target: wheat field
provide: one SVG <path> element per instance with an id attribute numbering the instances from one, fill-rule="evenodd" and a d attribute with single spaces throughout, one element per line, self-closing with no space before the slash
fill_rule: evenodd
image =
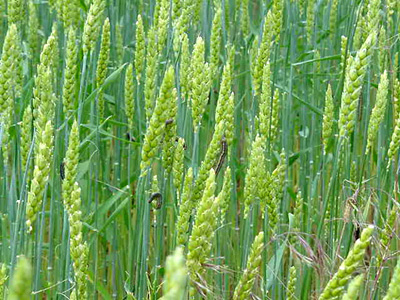
<path id="1" fill-rule="evenodd" d="M 6 0 L 0 2 L 0 299 L 289 299 L 400 299 L 399 175 L 400 124 L 399 33 L 400 1 L 394 0 Z"/>

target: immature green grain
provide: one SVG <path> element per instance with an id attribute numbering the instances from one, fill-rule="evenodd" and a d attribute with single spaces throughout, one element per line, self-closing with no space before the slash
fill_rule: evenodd
<path id="1" fill-rule="evenodd" d="M 23 1 L 21 0 L 8 0 L 8 7 L 7 5 L 8 11 L 8 19 L 9 23 L 17 23 L 21 21 L 23 17 Z"/>
<path id="2" fill-rule="evenodd" d="M 225 221 L 225 217 L 229 209 L 230 205 L 231 198 L 232 180 L 231 170 L 229 166 L 228 166 L 225 171 L 224 176 L 223 186 L 220 192 L 217 197 L 217 200 L 220 204 L 220 221 L 223 225 Z"/>
<path id="3" fill-rule="evenodd" d="M 366 22 L 366 26 L 364 30 L 364 39 L 366 39 L 368 35 L 372 32 L 376 32 L 378 28 L 380 20 L 380 8 L 381 0 L 371 0 L 368 4 L 367 13 L 365 21 Z"/>
<path id="4" fill-rule="evenodd" d="M 158 23 L 160 20 L 160 15 L 161 5 L 162 5 L 161 1 L 156 1 L 154 5 L 154 11 L 153 15 L 152 26 L 156 27 L 157 28 L 159 24 Z"/>
<path id="5" fill-rule="evenodd" d="M 50 164 L 53 151 L 53 130 L 51 121 L 48 120 L 44 128 L 36 133 L 40 137 L 38 146 L 35 152 L 35 160 L 33 176 L 31 183 L 30 191 L 28 193 L 26 208 L 26 224 L 28 233 L 31 233 L 33 229 L 33 225 L 36 219 L 37 214 L 40 210 L 45 192 L 45 188 L 50 172 Z"/>
<path id="6" fill-rule="evenodd" d="M 216 124 L 215 130 L 211 141 L 207 149 L 207 151 L 203 161 L 200 167 L 192 195 L 192 200 L 195 206 L 201 198 L 204 190 L 206 180 L 209 173 L 212 168 L 215 167 L 218 162 L 217 160 L 221 152 L 222 143 L 222 139 L 225 133 L 225 124 L 222 120 L 220 123 Z"/>
<path id="7" fill-rule="evenodd" d="M 331 86 L 329 83 L 328 86 L 326 93 L 325 100 L 325 106 L 323 119 L 322 132 L 323 144 L 324 148 L 324 152 L 326 155 L 329 143 L 329 142 L 332 137 L 333 130 L 334 116 L 334 106 L 332 94 Z"/>
<path id="8" fill-rule="evenodd" d="M 28 41 L 30 52 L 30 57 L 31 59 L 35 59 L 35 55 L 39 52 L 40 42 L 40 36 L 37 34 L 40 28 L 37 10 L 33 0 L 30 0 L 28 4 L 29 21 L 28 22 Z"/>
<path id="9" fill-rule="evenodd" d="M 135 58 L 134 62 L 135 66 L 136 77 L 138 84 L 140 84 L 145 64 L 146 51 L 145 36 L 144 28 L 142 18 L 139 14 L 137 19 L 136 26 L 136 31 L 135 52 Z"/>
<path id="10" fill-rule="evenodd" d="M 148 193 L 148 197 L 150 198 L 152 194 L 160 192 L 158 176 L 156 175 L 154 175 L 152 179 L 150 188 L 147 193 Z M 152 201 L 151 204 L 151 208 L 154 210 L 156 210 L 158 206 L 158 205 L 157 201 Z M 157 222 L 157 217 L 154 213 L 153 217 L 154 219 L 154 224 L 158 223 Z"/>
<path id="11" fill-rule="evenodd" d="M 57 46 L 58 48 L 58 35 L 57 28 L 56 24 L 53 24 L 52 31 L 45 44 L 44 45 L 40 54 L 40 63 L 37 70 L 37 76 L 39 76 L 44 72 L 46 72 L 46 69 L 54 66 L 54 59 L 56 56 L 58 51 Z"/>
<path id="12" fill-rule="evenodd" d="M 65 177 L 62 183 L 62 188 L 63 194 L 64 204 L 67 210 L 70 210 L 72 205 L 69 201 L 72 190 L 76 180 L 79 160 L 79 146 L 80 142 L 79 135 L 79 127 L 76 120 L 74 120 L 69 136 L 68 149 L 67 147 L 66 155 L 64 161 L 64 169 Z"/>
<path id="13" fill-rule="evenodd" d="M 278 137 L 280 129 L 279 128 L 279 123 L 280 103 L 280 95 L 278 91 L 279 90 L 275 90 L 272 100 L 271 114 L 270 121 L 270 132 L 269 137 L 271 142 L 274 142 Z"/>
<path id="14" fill-rule="evenodd" d="M 276 229 L 278 222 L 278 209 L 280 202 L 282 198 L 285 185 L 285 176 L 287 165 L 285 159 L 285 153 L 283 149 L 280 157 L 280 161 L 278 165 L 271 174 L 264 172 L 262 179 L 259 183 L 260 207 L 262 212 L 267 211 L 268 215 L 268 223 L 272 233 L 274 233 Z M 264 219 L 264 212 L 262 216 Z"/>
<path id="15" fill-rule="evenodd" d="M 161 3 L 160 12 L 157 30 L 157 51 L 160 56 L 163 50 L 166 45 L 166 43 L 168 36 L 169 17 L 170 7 L 170 0 L 161 0 Z"/>
<path id="16" fill-rule="evenodd" d="M 339 116 L 339 125 L 340 137 L 350 136 L 354 129 L 357 111 L 358 101 L 362 88 L 363 80 L 364 79 L 372 52 L 372 48 L 375 43 L 375 32 L 372 32 L 357 53 L 355 58 L 348 67 L 345 78 L 344 89 L 343 91 Z"/>
<path id="17" fill-rule="evenodd" d="M 55 0 L 48 0 L 49 5 L 52 10 L 57 10 L 59 8 L 58 5 L 61 1 Z"/>
<path id="18" fill-rule="evenodd" d="M 371 237 L 374 230 L 374 226 L 370 225 L 362 231 L 361 236 L 355 243 L 353 247 L 348 254 L 345 260 L 343 261 L 338 270 L 328 283 L 319 298 L 320 300 L 329 299 L 331 300 L 336 299 L 340 299 L 344 292 L 344 288 L 350 280 L 353 273 L 363 260 L 365 252 L 370 243 Z"/>
<path id="19" fill-rule="evenodd" d="M 106 5 L 105 0 L 94 0 L 90 7 L 84 26 L 82 37 L 83 50 L 84 54 L 86 54 L 93 50 L 96 41 L 99 35 L 102 21 L 103 19 L 103 13 Z"/>
<path id="20" fill-rule="evenodd" d="M 295 266 L 291 266 L 289 270 L 289 278 L 287 286 L 287 300 L 293 300 L 297 299 L 295 294 L 297 279 L 296 274 L 296 270 Z"/>
<path id="21" fill-rule="evenodd" d="M 189 49 L 189 42 L 187 34 L 183 34 L 182 39 L 181 53 L 180 60 L 180 73 L 179 77 L 180 81 L 180 89 L 181 97 L 185 100 L 189 99 L 188 98 L 188 94 L 190 90 L 190 84 L 191 80 L 190 76 L 191 68 L 191 57 Z"/>
<path id="22" fill-rule="evenodd" d="M 397 5 L 399 4 L 395 1 L 397 0 L 387 0 L 387 8 L 388 16 L 389 18 L 394 15 L 396 9 L 396 5 Z"/>
<path id="23" fill-rule="evenodd" d="M 244 194 L 244 217 L 247 218 L 249 214 L 250 209 L 255 202 L 259 197 L 259 193 L 258 189 L 259 183 L 262 178 L 264 173 L 265 163 L 263 140 L 258 134 L 253 142 L 249 162 L 249 166 L 246 175 L 245 179 Z"/>
<path id="24" fill-rule="evenodd" d="M 81 189 L 76 181 L 70 189 L 71 194 L 68 195 L 68 200 L 64 199 L 66 206 L 70 208 L 67 209 L 69 218 L 70 242 L 70 253 L 73 264 L 76 283 L 77 287 L 73 294 L 76 294 L 76 299 L 87 299 L 87 280 L 89 263 L 88 265 L 89 248 L 85 240 L 84 242 L 82 228 L 83 228 L 81 206 Z"/>
<path id="25" fill-rule="evenodd" d="M 283 21 L 283 17 L 284 1 L 280 0 L 274 0 L 272 5 L 273 21 L 273 36 L 275 36 L 275 43 L 279 43 L 281 30 L 282 28 Z"/>
<path id="26" fill-rule="evenodd" d="M 175 249 L 173 254 L 167 257 L 166 262 L 166 266 L 165 281 L 163 285 L 163 295 L 162 300 L 181 300 L 185 299 L 185 295 L 187 280 L 187 271 L 184 257 L 182 248 L 179 247 Z"/>
<path id="27" fill-rule="evenodd" d="M 183 6 L 184 6 L 185 1 L 179 0 L 172 0 L 172 21 L 175 26 L 181 15 Z"/>
<path id="28" fill-rule="evenodd" d="M 341 38 L 341 51 L 340 68 L 340 72 L 344 72 L 345 71 L 344 69 L 346 65 L 347 49 L 348 40 L 346 36 L 342 35 Z"/>
<path id="29" fill-rule="evenodd" d="M 337 30 L 337 28 L 338 12 L 338 0 L 333 0 L 331 1 L 330 16 L 330 32 L 333 36 Z"/>
<path id="30" fill-rule="evenodd" d="M 249 10 L 249 0 L 242 0 L 244 1 L 240 1 L 241 4 L 240 9 L 241 7 L 241 12 L 240 21 L 243 37 L 247 37 L 250 31 L 250 27 Z"/>
<path id="31" fill-rule="evenodd" d="M 35 131 L 43 130 L 43 129 L 48 120 L 52 120 L 54 116 L 54 97 L 52 89 L 52 75 L 51 71 L 54 61 L 53 59 L 57 52 L 58 35 L 56 27 L 53 23 L 53 28 L 51 34 L 48 38 L 45 45 L 44 45 L 40 55 L 40 62 L 37 68 L 37 74 L 34 79 L 35 83 L 33 91 L 33 98 L 32 102 L 33 106 L 33 112 Z M 39 134 L 38 138 L 40 138 Z"/>
<path id="32" fill-rule="evenodd" d="M 0 3 L 0 18 L 3 22 L 4 17 L 5 19 L 6 13 L 6 5 L 5 1 L 1 0 Z"/>
<path id="33" fill-rule="evenodd" d="M 133 66 L 132 64 L 129 64 L 126 71 L 125 76 L 125 81 L 124 85 L 125 93 L 125 113 L 127 118 L 129 131 L 132 132 L 135 122 L 134 123 L 135 117 L 135 89 L 134 85 Z"/>
<path id="34" fill-rule="evenodd" d="M 363 40 L 363 29 L 361 28 L 365 28 L 364 23 L 363 25 L 364 19 L 365 18 L 361 18 L 358 22 L 356 28 L 355 27 L 355 32 L 353 38 L 353 47 L 354 49 L 358 49 L 361 47 Z"/>
<path id="35" fill-rule="evenodd" d="M 398 259 L 392 278 L 390 282 L 389 287 L 385 296 L 383 299 L 384 300 L 392 300 L 399 299 L 400 297 L 400 259 Z"/>
<path id="36" fill-rule="evenodd" d="M 389 168 L 390 164 L 395 157 L 395 156 L 399 149 L 400 145 L 400 119 L 399 114 L 396 118 L 395 116 L 395 126 L 392 135 L 391 140 L 388 151 L 388 166 Z"/>
<path id="37" fill-rule="evenodd" d="M 273 16 L 271 12 L 272 11 L 268 11 L 267 15 L 264 21 L 263 34 L 260 47 L 258 51 L 257 58 L 255 65 L 253 82 L 256 94 L 259 95 L 261 94 L 262 83 L 263 79 L 263 71 L 265 66 L 269 60 L 271 51 L 272 35 L 273 32 L 270 27 L 273 22 Z"/>
<path id="38" fill-rule="evenodd" d="M 5 264 L 1 264 L 0 271 L 0 299 L 4 299 L 5 284 L 7 280 L 7 268 Z"/>
<path id="39" fill-rule="evenodd" d="M 164 77 L 160 90 L 160 94 L 156 102 L 155 108 L 150 120 L 149 125 L 147 129 L 142 150 L 142 160 L 140 164 L 140 168 L 143 173 L 145 168 L 149 166 L 152 158 L 154 158 L 156 154 L 161 141 L 162 136 L 165 131 L 166 122 L 168 117 L 167 111 L 169 106 L 173 104 L 176 100 L 176 95 L 174 91 L 174 71 L 171 65 L 167 70 Z"/>
<path id="40" fill-rule="evenodd" d="M 384 228 L 380 234 L 380 244 L 382 251 L 377 253 L 377 267 L 381 267 L 384 259 L 386 255 L 389 248 L 391 239 L 394 233 L 395 228 L 395 224 L 397 216 L 397 210 L 398 210 L 396 205 L 395 203 L 390 211 L 385 223 Z"/>
<path id="41" fill-rule="evenodd" d="M 308 42 L 312 43 L 311 42 L 313 37 L 314 32 L 315 20 L 316 0 L 308 0 L 307 7 L 306 29 L 307 38 Z"/>
<path id="42" fill-rule="evenodd" d="M 77 27 L 79 23 L 80 17 L 80 1 L 78 0 L 69 0 L 67 1 L 63 0 L 61 6 L 62 4 L 62 21 L 63 21 L 66 28 L 73 27 Z"/>
<path id="43" fill-rule="evenodd" d="M 183 1 L 183 5 L 181 14 L 177 22 L 176 21 L 176 26 L 177 36 L 181 39 L 182 39 L 184 34 L 188 31 L 193 11 L 193 7 L 194 3 L 193 1 L 185 1 L 187 0 Z"/>
<path id="44" fill-rule="evenodd" d="M 172 167 L 173 183 L 178 195 L 180 195 L 180 191 L 182 182 L 184 169 L 185 145 L 185 141 L 184 139 L 180 137 L 175 148 L 174 154 L 174 158 Z"/>
<path id="45" fill-rule="evenodd" d="M 233 98 L 231 99 L 232 94 L 231 93 L 232 78 L 231 69 L 229 62 L 224 66 L 223 73 L 218 98 L 215 116 L 215 120 L 216 124 L 220 123 L 221 121 L 225 122 L 227 133 L 231 130 L 229 133 L 229 137 L 228 142 L 230 145 L 233 137 L 232 135 L 233 127 L 233 110 L 234 108 L 231 102 L 232 102 Z"/>
<path id="46" fill-rule="evenodd" d="M 220 51 L 222 40 L 222 22 L 221 11 L 219 8 L 215 14 L 212 24 L 211 38 L 210 43 L 210 69 L 211 77 L 212 79 L 216 79 L 218 75 L 218 71 L 220 60 Z"/>
<path id="47" fill-rule="evenodd" d="M 220 2 L 216 1 L 215 3 L 215 7 L 216 9 L 220 9 L 224 11 L 224 22 L 225 32 L 231 32 L 231 29 L 233 25 L 234 20 L 233 19 L 233 12 L 231 12 L 230 7 L 231 5 L 229 1 L 222 1 Z"/>
<path id="48" fill-rule="evenodd" d="M 175 147 L 175 142 L 177 134 L 177 112 L 178 108 L 177 97 L 177 92 L 175 88 L 172 94 L 172 98 L 169 103 L 168 108 L 166 112 L 167 115 L 166 120 L 165 131 L 164 135 L 163 144 L 162 158 L 163 166 L 167 173 L 171 173 L 173 163 Z"/>
<path id="49" fill-rule="evenodd" d="M 148 33 L 148 38 L 146 54 L 147 61 L 146 70 L 145 85 L 144 89 L 145 103 L 146 119 L 149 120 L 152 116 L 154 105 L 156 93 L 157 64 L 158 60 L 157 46 L 156 35 L 157 32 L 155 27 L 151 27 Z"/>
<path id="50" fill-rule="evenodd" d="M 301 16 L 303 16 L 305 9 L 306 3 L 309 3 L 305 0 L 299 0 L 299 11 Z"/>
<path id="51" fill-rule="evenodd" d="M 314 52 L 314 71 L 316 74 L 320 74 L 321 72 L 321 58 L 320 53 L 318 49 L 317 48 Z"/>
<path id="52" fill-rule="evenodd" d="M 264 233 L 262 230 L 255 238 L 253 243 L 251 247 L 250 253 L 248 257 L 246 268 L 240 279 L 238 284 L 235 289 L 233 297 L 233 300 L 241 300 L 250 299 L 250 294 L 257 276 L 259 275 L 259 269 L 261 265 L 262 259 L 262 254 L 264 246 Z"/>
<path id="53" fill-rule="evenodd" d="M 190 167 L 187 172 L 184 180 L 184 184 L 182 193 L 181 200 L 179 207 L 179 215 L 176 224 L 175 229 L 176 227 L 176 233 L 177 237 L 176 238 L 178 246 L 185 246 L 188 239 L 189 224 L 190 217 L 192 213 L 194 206 L 191 200 L 191 195 L 193 184 L 193 171 Z"/>
<path id="54" fill-rule="evenodd" d="M 397 120 L 398 117 L 400 112 L 400 82 L 398 78 L 394 78 L 393 81 L 393 119 L 396 120 Z"/>
<path id="55" fill-rule="evenodd" d="M 250 71 L 253 84 L 255 90 L 256 81 L 255 79 L 256 77 L 257 66 L 258 50 L 258 37 L 256 36 L 253 41 L 251 47 L 250 46 L 249 51 L 250 67 Z M 269 63 L 269 60 L 266 62 Z"/>
<path id="56" fill-rule="evenodd" d="M 8 298 L 10 300 L 27 300 L 31 299 L 31 295 L 32 273 L 32 268 L 30 262 L 24 256 L 20 256 L 17 263 L 16 267 L 15 272 L 11 280 L 9 293 Z"/>
<path id="57" fill-rule="evenodd" d="M 198 131 L 201 124 L 202 117 L 206 107 L 208 100 L 209 92 L 211 84 L 210 68 L 207 62 L 206 64 L 204 59 L 205 51 L 205 47 L 203 39 L 200 37 L 198 37 L 192 54 L 192 64 L 190 74 L 191 81 L 190 88 L 192 115 L 194 131 Z"/>
<path id="58" fill-rule="evenodd" d="M 227 62 L 229 65 L 231 69 L 230 73 L 234 78 L 235 61 L 235 56 L 236 52 L 235 45 L 233 44 L 231 44 L 227 46 L 228 51 L 228 55 Z"/>
<path id="59" fill-rule="evenodd" d="M 378 53 L 379 61 L 379 69 L 380 73 L 383 73 L 386 67 L 386 59 L 387 55 L 386 44 L 386 31 L 384 27 L 385 26 L 381 26 L 379 34 L 378 45 L 379 43 L 379 49 Z"/>
<path id="60" fill-rule="evenodd" d="M 118 22 L 115 26 L 115 39 L 116 47 L 115 45 L 116 62 L 117 64 L 121 64 L 123 62 L 124 54 L 124 45 L 123 28 Z"/>
<path id="61" fill-rule="evenodd" d="M 193 12 L 192 15 L 192 24 L 194 25 L 198 24 L 201 19 L 201 14 L 202 10 L 203 0 L 193 0 L 191 5 L 192 5 Z M 189 0 L 188 2 L 190 2 Z"/>
<path id="62" fill-rule="evenodd" d="M 229 153 L 231 153 L 232 145 L 233 140 L 235 131 L 234 124 L 235 126 L 234 115 L 235 103 L 234 99 L 235 97 L 233 92 L 229 95 L 228 101 L 226 106 L 226 110 L 224 113 L 224 120 L 226 128 L 225 136 L 227 141 L 228 149 L 228 156 L 230 156 Z"/>
<path id="63" fill-rule="evenodd" d="M 388 29 L 392 28 L 394 23 L 395 17 L 394 13 L 399 10 L 400 6 L 397 0 L 387 0 L 387 9 L 388 17 L 387 15 L 388 25 Z"/>
<path id="64" fill-rule="evenodd" d="M 270 64 L 268 60 L 264 67 L 263 71 L 262 90 L 260 98 L 259 107 L 259 128 L 261 137 L 266 141 L 269 137 L 270 130 L 271 110 L 271 78 Z"/>
<path id="65" fill-rule="evenodd" d="M 99 116 L 102 117 L 104 116 L 104 96 L 102 86 L 104 83 L 107 76 L 108 65 L 110 58 L 110 23 L 108 17 L 104 22 L 100 51 L 97 64 L 96 75 L 96 86 L 99 90 L 98 95 L 98 108 Z"/>
<path id="66" fill-rule="evenodd" d="M 293 216 L 293 222 L 292 231 L 296 234 L 300 232 L 302 224 L 302 220 L 303 216 L 302 212 L 303 212 L 304 199 L 303 199 L 301 191 L 298 191 L 296 195 L 296 199 L 294 207 Z M 291 243 L 295 245 L 297 244 L 298 240 L 298 239 L 295 235 L 291 235 L 293 236 L 289 237 Z"/>
<path id="67" fill-rule="evenodd" d="M 32 109 L 30 105 L 25 108 L 22 119 L 21 126 L 21 139 L 20 143 L 21 163 L 21 167 L 23 174 L 25 171 L 28 160 L 28 157 L 31 146 L 32 140 L 32 122 L 33 118 L 32 113 Z"/>
<path id="68" fill-rule="evenodd" d="M 342 300 L 357 300 L 360 293 L 361 287 L 363 283 L 365 278 L 364 274 L 361 274 L 357 276 L 352 280 L 351 280 L 347 289 L 347 292 L 343 295 Z"/>
<path id="69" fill-rule="evenodd" d="M 13 46 L 13 54 L 12 75 L 13 89 L 14 97 L 19 99 L 22 95 L 23 83 L 23 63 L 22 58 L 23 52 L 21 46 L 21 42 L 18 34 L 17 34 L 15 43 Z"/>
<path id="70" fill-rule="evenodd" d="M 47 68 L 43 73 L 38 73 L 35 79 L 35 86 L 33 91 L 34 95 L 33 100 L 33 107 L 34 127 L 36 132 L 42 131 L 46 125 L 47 121 L 52 121 L 54 117 L 54 113 L 55 105 L 54 96 L 52 92 L 51 79 L 51 69 Z M 36 140 L 36 144 L 39 144 L 40 142 L 41 135 L 37 135 Z"/>
<path id="71" fill-rule="evenodd" d="M 215 117 L 216 123 L 218 123 L 222 120 L 224 120 L 225 111 L 227 108 L 228 103 L 230 94 L 231 94 L 232 76 L 231 72 L 232 70 L 229 61 L 224 66 L 222 78 L 219 92 L 216 110 L 216 114 Z"/>
<path id="72" fill-rule="evenodd" d="M 78 47 L 76 41 L 76 35 L 74 29 L 70 29 L 68 32 L 68 37 L 66 53 L 66 63 L 64 73 L 63 96 L 63 107 L 65 115 L 68 119 L 76 108 L 77 83 L 77 71 Z"/>
<path id="73" fill-rule="evenodd" d="M 384 118 L 386 109 L 388 92 L 389 85 L 389 81 L 386 70 L 384 71 L 380 78 L 380 82 L 378 86 L 377 94 L 376 98 L 376 102 L 371 114 L 368 130 L 367 141 L 367 148 L 366 150 L 368 154 L 369 149 L 373 147 L 380 125 Z"/>
<path id="74" fill-rule="evenodd" d="M 288 166 L 286 162 L 286 156 L 285 151 L 283 148 L 280 154 L 280 159 L 279 163 L 272 173 L 272 177 L 271 175 L 272 180 L 275 184 L 274 185 L 275 190 L 274 192 L 276 199 L 280 201 L 283 196 L 283 194 L 285 183 L 285 177 L 286 171 Z"/>
<path id="75" fill-rule="evenodd" d="M 3 45 L 3 51 L 1 55 L 0 68 L 0 75 L 1 79 L 0 84 L 0 122 L 3 126 L 2 146 L 4 161 L 7 165 L 7 159 L 10 148 L 11 150 L 9 130 L 12 123 L 13 117 L 13 90 L 15 87 L 15 75 L 14 71 L 15 69 L 14 62 L 16 61 L 18 37 L 17 34 L 17 28 L 15 24 L 11 24 L 7 31 L 7 33 Z"/>
<path id="76" fill-rule="evenodd" d="M 190 277 L 192 281 L 198 281 L 205 272 L 205 268 L 203 266 L 211 250 L 213 238 L 215 231 L 217 215 L 219 207 L 219 203 L 213 199 L 215 199 L 214 194 L 216 186 L 215 181 L 215 173 L 212 168 L 206 181 L 204 192 L 201 200 L 197 208 L 197 212 L 191 236 L 190 237 L 188 245 L 188 252 L 186 264 L 188 268 Z"/>

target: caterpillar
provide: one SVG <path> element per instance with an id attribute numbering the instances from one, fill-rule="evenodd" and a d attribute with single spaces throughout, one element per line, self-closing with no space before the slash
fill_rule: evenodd
<path id="1" fill-rule="evenodd" d="M 61 180 L 64 180 L 65 176 L 65 163 L 63 162 L 61 162 L 60 167 L 60 174 Z"/>
<path id="2" fill-rule="evenodd" d="M 228 152 L 228 148 L 227 141 L 224 135 L 221 140 L 221 152 L 219 157 L 218 162 L 215 168 L 215 170 L 216 176 L 217 176 L 222 168 L 223 165 Z"/>
<path id="3" fill-rule="evenodd" d="M 154 193 L 152 193 L 148 202 L 148 203 L 152 203 L 154 199 L 158 198 L 156 208 L 157 210 L 161 208 L 162 204 L 162 194 L 158 192 Z"/>

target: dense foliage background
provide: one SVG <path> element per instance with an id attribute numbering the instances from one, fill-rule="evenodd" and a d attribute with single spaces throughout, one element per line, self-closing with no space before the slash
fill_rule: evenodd
<path id="1" fill-rule="evenodd" d="M 0 262 L 0 296 L 13 299 L 202 299 L 340 299 L 375 299 L 400 299 L 400 264 L 396 265 L 399 246 L 397 219 L 398 213 L 398 152 L 400 144 L 399 21 L 399 3 L 395 0 L 292 0 L 206 0 L 92 0 L 0 0 L 0 141 L 2 157 L 0 164 Z"/>

